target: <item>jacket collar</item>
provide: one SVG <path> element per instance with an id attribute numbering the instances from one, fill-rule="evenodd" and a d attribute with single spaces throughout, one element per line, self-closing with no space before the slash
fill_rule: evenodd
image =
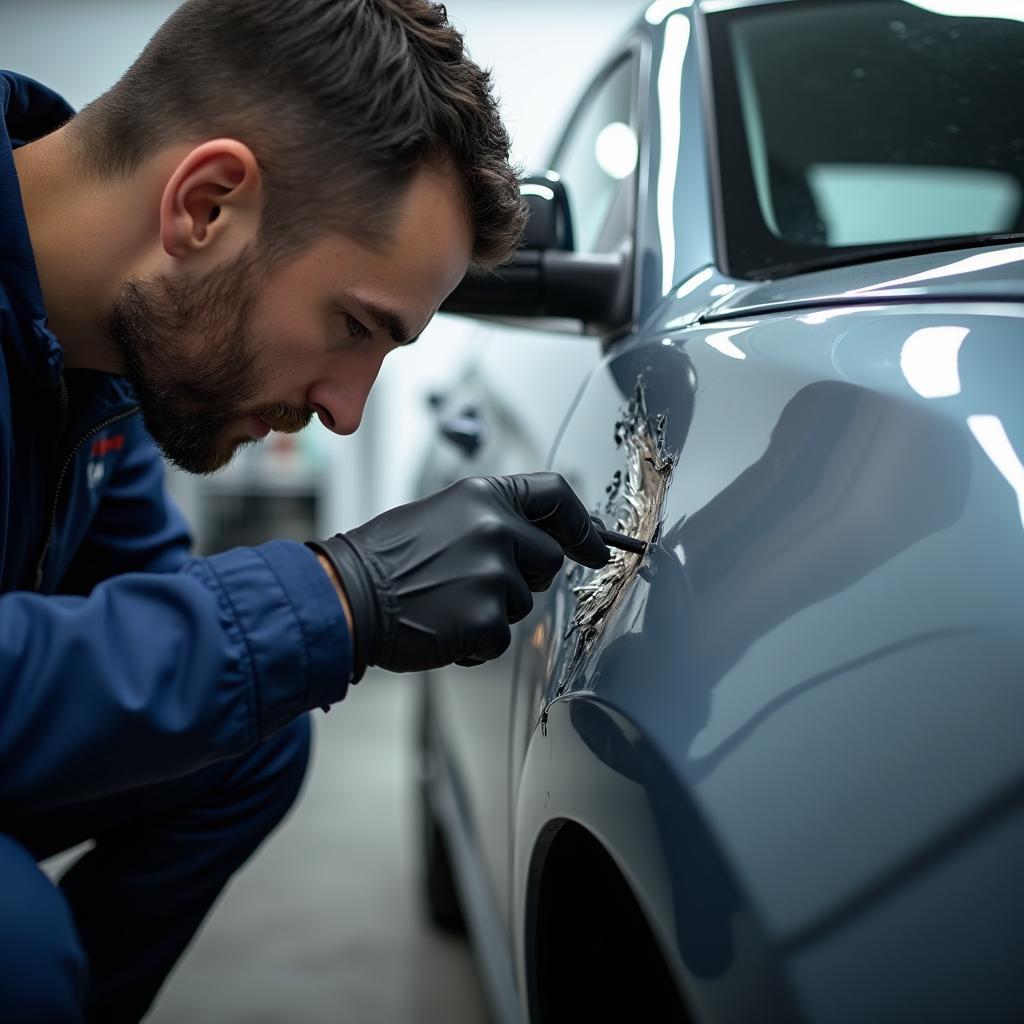
<path id="1" fill-rule="evenodd" d="M 58 94 L 29 78 L 6 71 L 0 71 L 0 224 L 3 234 L 0 246 L 0 284 L 18 315 L 31 320 L 35 351 L 20 353 L 32 365 L 38 366 L 40 358 L 44 359 L 46 384 L 52 388 L 58 387 L 63 361 L 63 351 L 46 323 L 46 313 L 13 158 L 14 148 L 48 134 L 73 116 L 73 110 Z"/>

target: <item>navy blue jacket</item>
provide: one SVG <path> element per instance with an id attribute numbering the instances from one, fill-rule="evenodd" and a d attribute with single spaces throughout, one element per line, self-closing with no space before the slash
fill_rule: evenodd
<path id="1" fill-rule="evenodd" d="M 73 112 L 57 94 L 21 76 L 0 72 L 0 594 L 0 830 L 5 814 L 66 803 L 183 774 L 218 759 L 241 754 L 306 710 L 342 698 L 351 673 L 351 643 L 338 597 L 312 552 L 298 543 L 279 541 L 205 558 L 189 558 L 186 523 L 165 496 L 162 463 L 146 432 L 129 384 L 119 377 L 94 371 L 64 370 L 61 346 L 49 330 L 13 159 L 13 149 L 60 126 Z"/>

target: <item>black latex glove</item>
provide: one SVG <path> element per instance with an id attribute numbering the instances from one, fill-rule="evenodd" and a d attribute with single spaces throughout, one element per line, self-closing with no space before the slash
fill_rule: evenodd
<path id="1" fill-rule="evenodd" d="M 464 479 L 429 497 L 392 510 L 347 533 L 309 545 L 332 561 L 348 599 L 352 616 L 355 650 L 353 680 L 357 682 L 369 664 L 400 672 L 430 669 L 453 663 L 476 664 L 498 657 L 510 645 L 510 624 L 526 617 L 533 605 L 532 591 L 545 590 L 563 565 L 563 554 L 594 569 L 607 563 L 610 553 L 596 532 L 586 509 L 564 479 L 555 473 Z"/>

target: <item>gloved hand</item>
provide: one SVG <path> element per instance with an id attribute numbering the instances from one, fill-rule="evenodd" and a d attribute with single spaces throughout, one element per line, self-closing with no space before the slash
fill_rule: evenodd
<path id="1" fill-rule="evenodd" d="M 510 645 L 510 624 L 524 618 L 533 606 L 532 592 L 546 589 L 562 566 L 564 553 L 584 565 L 599 569 L 609 560 L 609 551 L 597 534 L 585 507 L 562 477 L 551 472 L 516 476 L 466 478 L 429 497 L 386 512 L 355 530 L 308 545 L 329 559 L 337 573 L 351 609 L 355 650 L 353 681 L 358 681 L 369 664 L 400 672 L 430 669 L 453 663 L 476 664 L 498 657 Z"/>

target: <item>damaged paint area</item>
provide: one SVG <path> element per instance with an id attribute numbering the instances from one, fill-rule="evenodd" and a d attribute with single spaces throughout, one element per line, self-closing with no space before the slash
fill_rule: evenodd
<path id="1" fill-rule="evenodd" d="M 634 396 L 615 427 L 615 443 L 625 451 L 626 473 L 617 472 L 608 489 L 608 498 L 604 511 L 606 524 L 620 533 L 651 543 L 660 524 L 661 510 L 674 462 L 664 445 L 666 415 L 660 414 L 652 427 L 642 382 L 638 380 Z M 566 631 L 566 641 L 576 637 L 576 646 L 568 666 L 576 666 L 593 647 L 606 621 L 612 616 L 643 561 L 643 556 L 615 549 L 608 564 L 595 572 L 586 582 L 572 588 L 578 604 Z"/>

